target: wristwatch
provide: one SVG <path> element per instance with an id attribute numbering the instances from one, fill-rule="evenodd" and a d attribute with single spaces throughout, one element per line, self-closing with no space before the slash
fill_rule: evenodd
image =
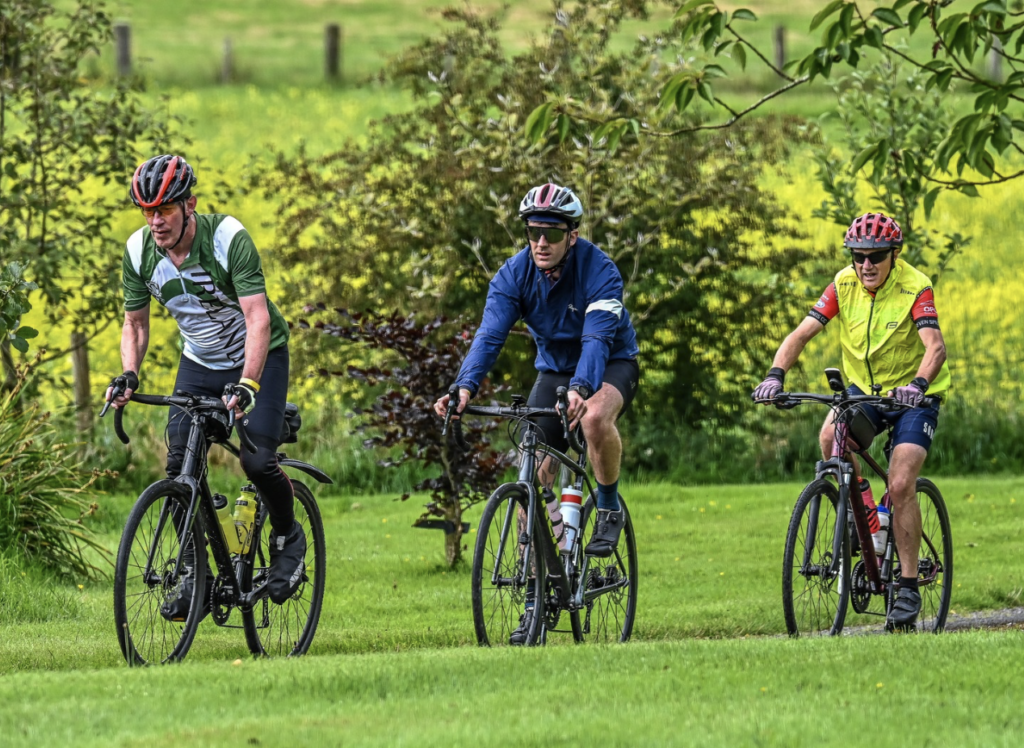
<path id="1" fill-rule="evenodd" d="M 586 385 L 571 385 L 568 389 L 572 391 L 576 392 L 585 400 L 589 399 L 593 394 L 590 388 Z"/>

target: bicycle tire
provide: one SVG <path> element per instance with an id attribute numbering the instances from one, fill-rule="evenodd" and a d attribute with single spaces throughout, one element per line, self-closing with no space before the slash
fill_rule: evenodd
<path id="1" fill-rule="evenodd" d="M 265 595 L 247 610 L 242 610 L 243 627 L 248 647 L 254 656 L 287 657 L 301 656 L 307 652 L 315 635 L 321 613 L 325 586 L 326 554 L 324 529 L 318 506 L 310 489 L 300 481 L 293 480 L 295 516 L 302 526 L 307 540 L 303 581 L 292 596 L 281 605 L 275 604 Z M 244 595 L 264 583 L 269 573 L 269 522 L 265 522 L 252 548 L 241 576 L 241 590 Z"/>
<path id="2" fill-rule="evenodd" d="M 577 642 L 590 641 L 600 643 L 616 642 L 624 643 L 630 639 L 634 625 L 637 600 L 638 576 L 636 542 L 634 529 L 626 502 L 620 495 L 619 499 L 624 513 L 624 524 L 616 551 L 610 558 L 589 557 L 587 578 L 578 580 L 576 584 L 584 584 L 587 589 L 606 586 L 624 579 L 626 584 L 613 591 L 596 597 L 581 610 L 570 613 L 574 635 Z M 591 495 L 585 505 L 581 523 L 582 529 L 579 540 L 581 553 L 586 546 L 596 526 L 596 499 Z"/>
<path id="3" fill-rule="evenodd" d="M 534 613 L 525 643 L 528 647 L 542 642 L 545 611 L 544 591 L 546 576 L 545 562 L 536 538 L 537 528 L 526 544 L 518 542 L 518 521 L 505 521 L 527 511 L 529 496 L 519 485 L 510 483 L 500 486 L 488 499 L 480 519 L 473 558 L 471 576 L 473 621 L 478 644 L 484 646 L 509 643 L 509 637 L 519 624 L 519 616 L 524 612 L 527 589 L 532 585 L 535 602 Z M 535 573 L 533 577 L 528 577 L 525 585 L 514 584 L 522 570 L 527 547 Z M 495 584 L 492 580 L 496 569 L 500 584 Z M 540 525 L 541 516 L 535 524 Z"/>
<path id="4" fill-rule="evenodd" d="M 953 578 L 953 546 L 949 516 L 943 497 L 935 484 L 927 478 L 917 478 L 917 499 L 921 509 L 922 523 L 922 540 L 920 548 L 918 566 L 921 609 L 916 625 L 916 631 L 941 633 L 945 626 L 950 607 Z M 896 585 L 889 586 L 889 593 L 886 597 L 886 613 L 890 610 L 895 601 Z M 893 580 L 899 579 L 902 573 L 898 560 L 898 549 L 894 548 L 894 557 L 897 561 L 893 568 Z"/>
<path id="5" fill-rule="evenodd" d="M 196 517 L 187 539 L 197 550 L 191 570 L 194 580 L 189 610 L 185 620 L 179 623 L 167 620 L 160 614 L 160 607 L 178 586 L 166 573 L 175 565 L 181 541 L 169 512 L 163 525 L 159 526 L 159 518 L 165 499 L 184 516 L 191 498 L 191 492 L 183 483 L 162 479 L 146 488 L 135 503 L 125 523 L 115 564 L 114 595 L 114 617 L 121 651 L 130 666 L 180 661 L 187 655 L 203 615 L 202 601 L 205 594 L 207 558 L 200 517 Z M 151 571 L 154 576 L 147 580 L 143 577 L 151 547 L 155 551 Z"/>
<path id="6" fill-rule="evenodd" d="M 790 636 L 838 635 L 842 631 L 847 611 L 850 591 L 851 557 L 849 532 L 844 530 L 840 548 L 841 560 L 838 574 L 826 577 L 822 570 L 831 567 L 839 501 L 839 491 L 829 480 L 817 479 L 806 486 L 798 498 L 791 517 L 784 551 L 782 585 L 784 614 L 787 630 Z M 810 515 L 816 503 L 818 508 L 814 531 L 814 539 L 806 569 L 804 563 L 808 533 L 803 523 L 810 524 Z"/>

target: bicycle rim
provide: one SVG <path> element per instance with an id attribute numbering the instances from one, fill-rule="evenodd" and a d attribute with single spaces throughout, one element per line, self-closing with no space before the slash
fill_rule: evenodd
<path id="1" fill-rule="evenodd" d="M 849 533 L 843 532 L 838 570 L 833 563 L 834 544 L 839 496 L 837 488 L 827 480 L 819 479 L 808 484 L 800 495 L 794 508 L 787 534 L 783 563 L 783 604 L 787 631 L 792 636 L 838 635 L 842 630 L 849 600 L 851 563 Z"/>
<path id="2" fill-rule="evenodd" d="M 242 612 L 243 628 L 250 651 L 256 656 L 300 656 L 308 651 L 317 629 L 323 601 L 326 551 L 323 525 L 317 504 L 309 488 L 299 481 L 293 480 L 295 518 L 302 526 L 307 542 L 303 580 L 293 595 L 281 605 L 275 604 L 265 595 L 248 610 Z M 265 585 L 269 575 L 269 524 L 265 522 L 251 555 L 252 559 L 243 572 L 241 586 L 243 594 Z"/>
<path id="3" fill-rule="evenodd" d="M 588 641 L 601 643 L 626 642 L 631 636 L 635 618 L 638 581 L 636 540 L 630 514 L 625 502 L 620 495 L 620 500 L 625 520 L 619 542 L 613 555 L 607 558 L 587 557 L 587 570 L 585 578 L 576 583 L 584 585 L 584 594 L 607 589 L 586 603 L 582 609 L 574 613 L 572 617 L 580 619 L 577 627 L 575 620 L 573 628 L 579 642 Z M 596 500 L 591 496 L 585 505 L 579 542 L 581 551 L 589 541 L 596 527 Z"/>
<path id="4" fill-rule="evenodd" d="M 187 617 L 183 622 L 168 621 L 161 614 L 161 606 L 176 593 L 182 581 L 174 579 L 173 573 L 181 541 L 170 512 L 174 508 L 183 518 L 190 502 L 190 490 L 183 484 L 168 479 L 151 485 L 142 493 L 130 512 L 120 542 L 115 568 L 114 597 L 114 615 L 121 652 L 130 666 L 180 661 L 185 657 L 193 641 L 202 614 L 206 577 L 206 551 L 198 517 L 194 523 L 185 542 L 203 550 L 192 553 L 193 561 L 190 571 L 193 581 Z M 149 565 L 149 577 L 144 573 Z"/>
<path id="5" fill-rule="evenodd" d="M 505 484 L 497 489 L 487 501 L 479 524 L 471 574 L 473 619 L 478 643 L 483 646 L 506 645 L 512 632 L 518 628 L 525 609 L 527 591 L 530 587 L 535 600 L 534 613 L 525 643 L 529 645 L 540 643 L 544 613 L 544 562 L 534 538 L 527 538 L 525 543 L 519 542 L 526 531 L 525 522 L 528 497 L 517 484 Z M 524 584 L 521 580 L 526 563 L 531 567 Z"/>

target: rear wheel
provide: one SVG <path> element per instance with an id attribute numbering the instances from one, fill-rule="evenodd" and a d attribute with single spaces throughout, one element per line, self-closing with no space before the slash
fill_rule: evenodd
<path id="1" fill-rule="evenodd" d="M 612 556 L 607 558 L 585 557 L 586 571 L 582 582 L 584 586 L 584 607 L 572 613 L 574 634 L 577 640 L 603 643 L 628 641 L 632 633 L 635 617 L 638 581 L 636 540 L 630 515 L 625 501 L 619 496 L 625 520 L 618 544 Z M 584 507 L 579 547 L 581 556 L 596 527 L 597 514 L 595 500 L 591 496 Z"/>
<path id="2" fill-rule="evenodd" d="M 185 519 L 192 493 L 183 483 L 163 479 L 145 489 L 131 510 L 122 535 L 115 566 L 114 593 L 114 612 L 118 638 L 122 652 L 130 666 L 178 661 L 186 656 L 204 612 L 203 599 L 206 581 L 207 555 L 198 517 L 182 539 L 174 521 Z M 182 621 L 169 620 L 160 612 L 165 603 L 172 604 L 180 597 L 176 607 L 186 616 Z M 175 574 L 181 542 L 185 544 L 182 574 Z"/>
<path id="3" fill-rule="evenodd" d="M 794 636 L 838 635 L 843 629 L 850 592 L 851 557 L 849 532 L 843 531 L 836 559 L 835 535 L 839 496 L 838 489 L 824 478 L 809 483 L 798 499 L 791 518 L 784 551 L 783 576 L 783 607 L 788 634 Z"/>
<path id="4" fill-rule="evenodd" d="M 306 539 L 306 552 L 302 580 L 294 594 L 280 606 L 272 602 L 264 589 L 251 609 L 242 613 L 243 626 L 248 646 L 253 654 L 278 657 L 303 655 L 308 650 L 317 629 L 323 601 L 326 551 L 323 525 L 317 504 L 309 488 L 301 482 L 293 480 L 295 518 L 302 526 Z M 242 571 L 241 586 L 243 594 L 264 588 L 267 582 L 270 564 L 269 543 L 270 527 L 265 521 L 250 561 Z"/>
<path id="5" fill-rule="evenodd" d="M 953 548 L 950 522 L 944 501 L 937 487 L 929 479 L 919 478 L 917 482 L 917 500 L 921 510 L 922 526 L 922 537 L 918 560 L 918 581 L 921 598 L 921 609 L 916 626 L 918 631 L 938 633 L 944 629 L 950 606 L 953 576 Z M 898 580 L 903 574 L 898 559 L 893 572 L 893 579 Z M 893 592 L 889 597 L 890 608 L 895 599 L 896 585 L 890 585 Z M 898 550 L 894 549 L 894 556 L 898 557 Z"/>
<path id="6" fill-rule="evenodd" d="M 486 504 L 480 520 L 471 573 L 473 618 L 478 644 L 485 646 L 509 644 L 510 635 L 520 626 L 528 591 L 535 602 L 533 615 L 529 620 L 524 643 L 530 645 L 538 643 L 544 617 L 544 596 L 541 592 L 545 575 L 543 558 L 535 539 L 528 536 L 526 526 L 528 496 L 517 484 L 505 484 L 497 489 Z"/>

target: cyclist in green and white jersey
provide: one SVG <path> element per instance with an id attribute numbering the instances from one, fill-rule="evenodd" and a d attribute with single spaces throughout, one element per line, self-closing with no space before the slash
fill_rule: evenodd
<path id="1" fill-rule="evenodd" d="M 124 323 L 121 344 L 122 366 L 130 389 L 112 403 L 121 408 L 139 384 L 138 375 L 149 344 L 150 298 L 156 298 L 178 323 L 183 348 L 174 391 L 224 398 L 227 406 L 246 419 L 247 430 L 258 449 L 255 454 L 242 450 L 241 467 L 267 503 L 271 524 L 269 593 L 273 602 L 282 603 L 292 595 L 302 578 L 306 542 L 301 526 L 294 518 L 292 485 L 278 463 L 277 455 L 284 419 L 289 370 L 288 325 L 267 295 L 260 257 L 250 236 L 238 220 L 228 215 L 197 213 L 192 187 L 198 182 L 190 165 L 180 156 L 162 155 L 147 160 L 134 172 L 129 189 L 131 200 L 140 207 L 147 223 L 129 238 L 123 260 Z M 173 478 L 181 472 L 190 420 L 174 406 L 169 414 L 167 475 Z M 166 602 L 161 613 L 170 620 L 185 619 L 193 581 L 186 577 L 177 599 Z"/>

